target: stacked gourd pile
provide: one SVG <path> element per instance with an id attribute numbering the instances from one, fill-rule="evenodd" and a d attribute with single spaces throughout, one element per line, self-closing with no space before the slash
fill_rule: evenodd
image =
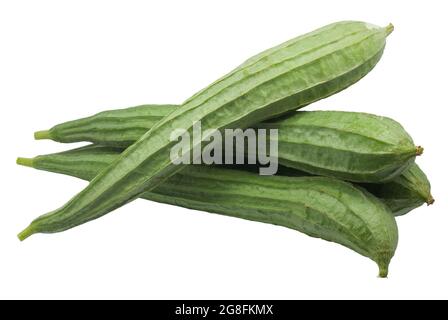
<path id="1" fill-rule="evenodd" d="M 35 233 L 50 233 L 63 231 L 97 218 L 139 197 L 154 201 L 288 227 L 316 237 L 341 244 L 373 260 L 378 264 L 381 278 L 387 276 L 388 266 L 397 246 L 398 232 L 394 216 L 402 215 L 425 203 L 432 204 L 430 185 L 424 173 L 413 160 L 422 153 L 422 148 L 414 145 L 412 139 L 400 124 L 391 119 L 364 113 L 331 111 L 291 112 L 342 90 L 358 81 L 374 67 L 382 55 L 387 36 L 393 31 L 392 25 L 382 28 L 362 22 L 345 21 L 332 24 L 284 43 L 254 56 L 228 74 L 193 96 L 181 105 L 147 105 L 120 110 L 105 111 L 90 117 L 60 124 L 47 131 L 36 132 L 35 139 L 50 139 L 61 142 L 90 141 L 92 145 L 60 153 L 17 159 L 18 164 L 74 176 L 91 181 L 87 187 L 61 208 L 36 219 L 18 236 L 22 240 Z M 277 176 L 261 176 L 243 167 L 238 170 L 217 166 L 193 165 L 174 165 L 170 160 L 170 150 L 175 142 L 169 139 L 173 129 L 184 129 L 191 133 L 193 124 L 201 120 L 202 130 L 232 128 L 278 128 L 279 162 L 284 167 Z M 191 148 L 197 147 L 193 141 Z"/>

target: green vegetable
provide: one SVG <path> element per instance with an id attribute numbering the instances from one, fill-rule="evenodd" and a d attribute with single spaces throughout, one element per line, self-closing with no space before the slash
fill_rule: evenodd
<path id="1" fill-rule="evenodd" d="M 434 200 L 431 194 L 431 187 L 428 178 L 418 165 L 414 163 L 405 171 L 399 176 L 388 183 L 376 185 L 377 184 L 370 184 L 362 185 L 370 192 L 371 192 L 383 201 L 394 213 L 397 216 L 403 215 L 425 203 L 428 205 L 434 204 Z"/>
<path id="2" fill-rule="evenodd" d="M 370 71 L 376 64 L 382 55 L 387 35 L 393 30 L 392 26 L 382 28 L 361 22 L 339 22 L 322 28 L 282 44 L 255 57 L 187 100 L 184 104 L 159 122 L 136 142 L 122 153 L 120 157 L 93 179 L 87 187 L 62 207 L 33 221 L 18 237 L 22 240 L 35 233 L 50 233 L 63 231 L 97 218 L 115 209 L 140 196 L 142 192 L 155 188 L 169 177 L 184 167 L 172 164 L 174 159 L 170 159 L 170 151 L 177 141 L 171 141 L 170 136 L 174 129 L 186 129 L 191 135 L 194 122 L 201 121 L 203 131 L 235 127 L 244 128 L 264 120 L 293 110 L 336 93 L 356 82 Z M 203 140 L 190 144 L 192 149 L 202 144 Z"/>
<path id="3" fill-rule="evenodd" d="M 397 177 L 387 182 L 378 184 L 368 183 L 354 184 L 365 189 L 384 203 L 392 212 L 396 216 L 401 216 L 426 203 L 428 206 L 433 204 L 435 200 L 431 194 L 431 186 L 427 177 L 420 167 L 414 162 L 410 167 Z M 297 177 L 303 176 L 308 174 L 298 170 L 280 166 L 277 174 L 282 176 Z M 256 168 L 249 166 L 239 168 L 248 171 L 256 172 Z"/>
<path id="4" fill-rule="evenodd" d="M 364 113 L 332 111 L 321 111 L 305 112 L 301 111 L 288 116 L 264 122 L 254 126 L 257 128 L 278 129 L 278 159 L 280 164 L 313 174 L 334 177 L 349 181 L 378 183 L 394 178 L 408 167 L 422 151 L 422 147 L 415 147 L 412 139 L 400 124 L 391 119 Z M 138 139 L 157 122 L 177 108 L 173 105 L 145 105 L 126 109 L 105 111 L 93 116 L 60 124 L 45 132 L 45 137 L 62 142 L 88 141 L 105 145 L 127 147 Z M 40 138 L 43 134 L 36 133 Z"/>
<path id="5" fill-rule="evenodd" d="M 369 182 L 374 183 L 383 182 L 393 179 L 410 166 L 414 162 L 416 155 L 420 155 L 424 149 L 415 146 L 411 138 L 400 124 L 389 118 L 364 113 L 329 111 L 317 111 L 313 112 L 299 112 L 292 116 L 265 122 L 256 126 L 260 128 L 278 128 L 278 145 L 279 163 L 285 166 L 317 175 L 329 176 L 356 182 Z"/>
<path id="6" fill-rule="evenodd" d="M 422 205 L 425 203 L 429 205 L 433 204 L 434 200 L 431 194 L 431 186 L 429 180 L 419 166 L 415 162 L 411 166 L 400 175 L 390 181 L 378 184 L 368 183 L 357 184 L 365 189 L 386 204 L 395 216 L 401 216 Z M 106 147 L 102 148 L 98 147 L 89 147 L 85 150 L 80 148 L 80 152 L 92 155 L 97 149 L 101 152 L 98 156 L 104 157 L 103 162 L 110 163 L 117 158 L 116 153 L 120 153 L 124 150 L 119 147 L 111 147 L 112 156 L 105 154 Z M 281 176 L 296 177 L 308 176 L 308 173 L 295 169 L 283 166 L 279 166 L 277 175 Z M 92 170 L 88 168 L 88 175 L 86 176 L 81 173 L 73 173 L 73 170 L 78 171 L 80 167 L 77 163 L 70 167 L 70 163 L 64 163 L 66 170 L 70 170 L 66 174 L 73 175 L 86 180 L 91 180 L 89 175 Z M 237 165 L 225 166 L 226 168 L 242 170 L 254 173 L 259 171 L 258 165 L 253 166 L 247 165 Z M 52 165 L 50 155 L 46 155 L 44 161 L 39 162 L 39 169 L 46 170 L 45 166 L 49 164 L 48 171 L 56 171 Z M 73 156 L 77 154 L 73 149 L 68 155 Z M 71 158 L 73 162 L 80 162 L 83 158 L 77 160 Z M 56 155 L 59 160 L 64 153 Z"/>
<path id="7" fill-rule="evenodd" d="M 252 173 L 208 166 L 191 165 L 188 170 L 184 170 L 173 176 L 151 191 L 140 194 L 144 199 L 251 220 L 283 226 L 300 231 L 308 235 L 339 243 L 373 260 L 378 264 L 381 278 L 387 276 L 389 263 L 396 249 L 398 238 L 398 230 L 394 219 L 389 209 L 372 195 L 347 183 L 335 179 L 320 177 L 296 177 L 262 176 Z M 66 174 L 89 180 L 120 155 L 120 149 L 109 147 L 89 146 L 61 153 L 41 156 L 31 159 L 18 158 L 17 163 L 39 169 Z"/>
<path id="8" fill-rule="evenodd" d="M 135 107 L 101 112 L 92 116 L 63 123 L 55 126 L 49 130 L 34 132 L 35 139 L 50 139 L 59 142 L 68 143 L 75 142 L 88 141 L 94 143 L 124 147 L 127 147 L 132 144 L 137 140 L 158 122 L 178 107 L 174 105 L 143 105 Z"/>

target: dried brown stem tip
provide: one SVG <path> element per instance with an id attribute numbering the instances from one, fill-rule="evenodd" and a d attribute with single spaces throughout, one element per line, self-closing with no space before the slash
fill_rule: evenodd
<path id="1" fill-rule="evenodd" d="M 419 156 L 423 154 L 424 148 L 421 146 L 417 146 L 416 149 L 416 155 Z"/>

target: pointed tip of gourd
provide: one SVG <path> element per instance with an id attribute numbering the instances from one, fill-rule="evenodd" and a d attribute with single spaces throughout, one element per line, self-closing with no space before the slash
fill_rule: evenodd
<path id="1" fill-rule="evenodd" d="M 33 167 L 33 158 L 27 158 L 19 157 L 16 159 L 16 163 L 19 165 L 30 167 Z"/>
<path id="2" fill-rule="evenodd" d="M 378 277 L 381 278 L 387 278 L 389 270 L 389 265 L 393 256 L 393 252 L 392 254 L 389 252 L 382 252 L 378 254 L 376 261 L 377 265 L 378 265 L 379 271 Z"/>
<path id="3" fill-rule="evenodd" d="M 30 225 L 21 232 L 18 235 L 19 240 L 22 241 L 26 239 L 35 233 L 35 232 L 31 225 Z"/>
<path id="4" fill-rule="evenodd" d="M 425 149 L 421 146 L 417 146 L 416 149 L 416 155 L 419 156 L 423 154 L 424 150 Z"/>
<path id="5" fill-rule="evenodd" d="M 431 194 L 430 194 L 426 202 L 428 206 L 431 205 L 435 202 L 435 200 Z"/>
<path id="6" fill-rule="evenodd" d="M 389 263 L 378 263 L 379 271 L 378 277 L 381 278 L 387 278 L 388 276 L 388 269 Z"/>
<path id="7" fill-rule="evenodd" d="M 51 139 L 51 137 L 50 130 L 43 130 L 39 131 L 36 131 L 34 134 L 34 139 L 36 140 Z"/>
<path id="8" fill-rule="evenodd" d="M 386 36 L 389 36 L 394 30 L 394 25 L 391 23 L 389 23 L 385 28 L 386 32 Z"/>

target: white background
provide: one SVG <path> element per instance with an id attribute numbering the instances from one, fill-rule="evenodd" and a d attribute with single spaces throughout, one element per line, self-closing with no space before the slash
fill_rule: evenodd
<path id="1" fill-rule="evenodd" d="M 1 1 L 0 8 L 0 93 L 2 152 L 1 158 L 0 273 L 0 298 L 267 298 L 379 298 L 448 298 L 448 269 L 447 142 L 447 47 L 446 34 L 448 30 L 446 1 L 158 1 L 17 1 Z M 395 30 L 390 37 L 382 60 L 366 78 L 346 91 L 306 108 L 364 111 L 392 117 L 400 121 L 412 135 L 416 143 L 425 146 L 425 154 L 417 160 L 431 180 L 436 201 L 432 207 L 423 207 L 399 219 L 400 242 L 387 279 L 378 279 L 376 264 L 341 246 L 305 236 L 288 229 L 138 200 L 100 219 L 63 233 L 50 235 L 36 235 L 21 244 L 16 236 L 32 219 L 61 205 L 85 186 L 85 182 L 73 178 L 16 166 L 14 158 L 52 152 L 72 147 L 45 141 L 33 141 L 33 132 L 63 121 L 88 115 L 105 109 L 120 108 L 146 103 L 179 103 L 256 53 L 303 33 L 332 22 L 351 19 L 383 25 L 394 22 Z"/>

